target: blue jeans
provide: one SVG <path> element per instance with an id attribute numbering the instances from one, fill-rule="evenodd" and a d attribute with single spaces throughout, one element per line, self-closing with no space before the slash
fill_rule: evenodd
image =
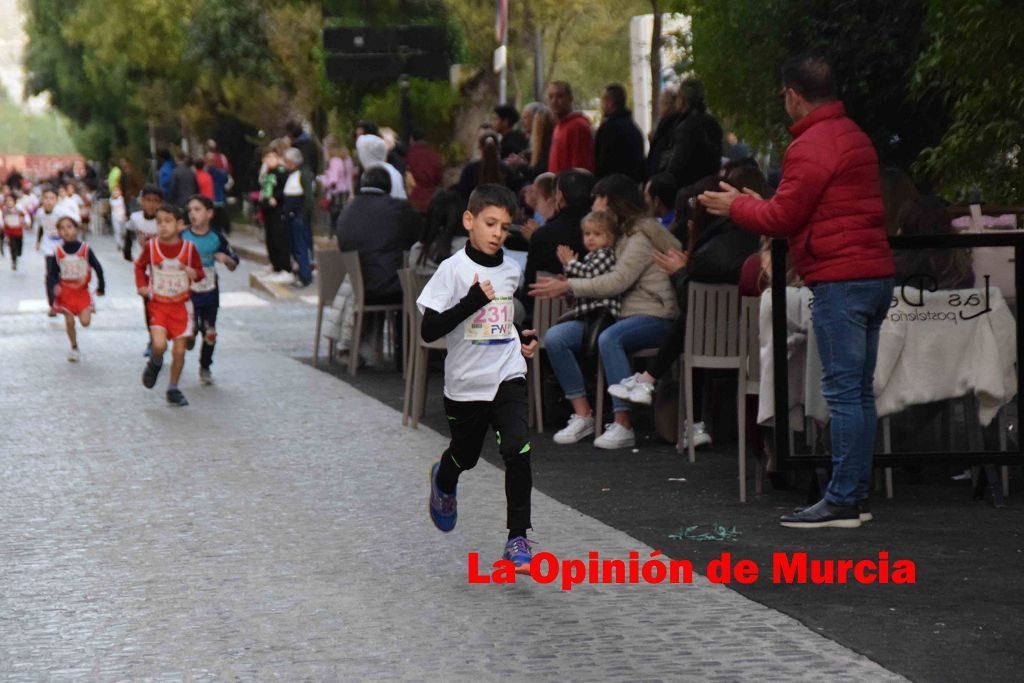
<path id="1" fill-rule="evenodd" d="M 298 265 L 298 276 L 303 284 L 309 284 L 312 280 L 312 274 L 310 264 L 311 235 L 310 226 L 300 212 L 288 215 L 288 223 L 291 252 Z"/>
<path id="2" fill-rule="evenodd" d="M 813 286 L 812 320 L 823 370 L 822 391 L 830 410 L 833 471 L 825 496 L 828 503 L 838 506 L 850 506 L 869 495 L 877 418 L 873 382 L 879 342 L 879 332 L 890 306 L 894 284 L 893 277 L 824 283 Z"/>
<path id="3" fill-rule="evenodd" d="M 660 346 L 669 332 L 673 321 L 649 316 L 633 316 L 618 321 L 606 329 L 599 337 L 599 349 L 608 385 L 617 383 L 632 374 L 627 353 L 647 348 Z M 567 399 L 581 398 L 586 396 L 584 380 L 575 354 L 583 345 L 584 322 L 574 320 L 558 324 L 549 329 L 544 339 L 549 359 Z M 630 411 L 629 402 L 613 397 L 613 411 L 618 412 Z"/>

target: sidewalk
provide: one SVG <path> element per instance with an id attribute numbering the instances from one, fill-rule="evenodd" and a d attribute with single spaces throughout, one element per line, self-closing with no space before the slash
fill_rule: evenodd
<path id="1" fill-rule="evenodd" d="M 8 305 L 42 295 L 41 261 L 30 254 L 17 280 L 0 264 L 5 309 L 0 314 L 0 403 L 9 419 L 0 460 L 7 491 L 0 504 L 1 570 L 0 669 L 7 679 L 135 679 L 487 680 L 524 675 L 537 680 L 898 680 L 897 676 L 774 610 L 702 580 L 691 586 L 581 586 L 570 593 L 525 581 L 507 587 L 467 585 L 466 552 L 479 551 L 484 563 L 498 556 L 504 541 L 502 473 L 485 461 L 462 481 L 459 528 L 447 537 L 432 529 L 425 510 L 427 467 L 447 442 L 428 428 L 402 429 L 399 414 L 344 383 L 287 357 L 309 343 L 313 307 L 297 301 L 225 310 L 214 370 L 217 386 L 198 387 L 194 356 L 187 361 L 182 387 L 192 404 L 186 409 L 169 409 L 162 396 L 166 375 L 152 392 L 139 384 L 145 335 L 139 310 L 101 309 L 94 327 L 82 333 L 83 363 L 68 364 L 61 322 Z M 538 491 L 534 497 L 538 547 L 572 559 L 597 549 L 604 557 L 648 556 L 652 547 Z M 129 264 L 116 259 L 113 245 L 95 246 L 108 272 L 110 297 L 131 297 Z M 238 291 L 245 271 L 224 278 L 228 291 Z"/>

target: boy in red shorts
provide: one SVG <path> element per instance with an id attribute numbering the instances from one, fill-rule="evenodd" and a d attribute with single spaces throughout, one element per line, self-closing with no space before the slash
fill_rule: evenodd
<path id="1" fill-rule="evenodd" d="M 47 257 L 47 288 L 53 300 L 53 311 L 65 315 L 67 333 L 71 346 L 67 358 L 69 362 L 77 362 L 80 358 L 77 342 L 75 318 L 85 327 L 90 326 L 94 303 L 89 288 L 92 272 L 96 272 L 98 284 L 96 294 L 103 297 L 105 285 L 102 267 L 94 253 L 85 243 L 78 240 L 79 227 L 75 217 L 64 215 L 57 221 L 57 232 L 62 242 L 55 247 L 53 255 Z"/>
<path id="2" fill-rule="evenodd" d="M 172 205 L 164 204 L 156 212 L 157 237 L 148 241 L 135 263 L 136 281 L 139 294 L 146 298 L 152 352 L 142 376 L 142 383 L 147 388 L 153 388 L 163 364 L 163 356 L 169 341 L 173 342 L 170 382 L 166 394 L 168 403 L 174 406 L 185 406 L 189 403 L 177 385 L 183 368 L 188 339 L 192 336 L 194 317 L 191 300 L 191 284 L 204 278 L 200 255 L 191 242 L 183 241 L 179 235 L 177 222 L 178 212 Z"/>

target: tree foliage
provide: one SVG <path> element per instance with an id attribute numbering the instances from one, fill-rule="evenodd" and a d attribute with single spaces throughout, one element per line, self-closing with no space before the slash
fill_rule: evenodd
<path id="1" fill-rule="evenodd" d="M 918 94 L 939 90 L 952 108 L 952 122 L 938 144 L 925 150 L 917 168 L 939 180 L 941 187 L 952 194 L 962 194 L 974 188 L 980 189 L 985 201 L 993 203 L 1020 203 L 1024 192 L 1024 163 L 1021 157 L 1024 140 L 1024 57 L 1021 30 L 1024 25 L 1024 5 L 1013 0 L 929 0 L 927 26 L 934 40 L 921 57 L 914 72 L 914 92 Z"/>
<path id="2" fill-rule="evenodd" d="M 693 17 L 694 67 L 705 83 L 710 106 L 744 137 L 760 147 L 770 142 L 781 148 L 787 143 L 786 129 L 788 122 L 780 100 L 781 66 L 788 56 L 810 50 L 824 52 L 833 63 L 840 94 L 850 114 L 871 137 L 884 163 L 908 167 L 922 150 L 938 141 L 949 117 L 943 101 L 927 90 L 910 95 L 911 71 L 929 39 L 923 24 L 926 11 L 923 0 L 894 3 L 884 0 L 845 0 L 837 3 L 820 0 L 732 0 L 726 3 L 690 3 L 688 8 Z"/>

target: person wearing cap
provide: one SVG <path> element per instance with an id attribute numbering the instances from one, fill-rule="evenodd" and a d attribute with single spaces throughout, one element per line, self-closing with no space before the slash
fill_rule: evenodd
<path id="1" fill-rule="evenodd" d="M 313 176 L 308 167 L 303 165 L 303 153 L 295 147 L 288 147 L 283 154 L 283 161 L 288 174 L 284 183 L 282 213 L 288 227 L 292 255 L 298 265 L 297 279 L 293 282 L 293 286 L 300 288 L 308 287 L 312 282 L 312 273 L 310 261 L 310 254 L 312 247 L 312 222 L 314 206 Z"/>

